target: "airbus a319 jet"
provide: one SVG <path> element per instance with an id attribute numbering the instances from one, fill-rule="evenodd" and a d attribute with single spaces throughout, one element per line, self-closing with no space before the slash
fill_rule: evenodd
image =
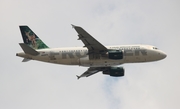
<path id="1" fill-rule="evenodd" d="M 19 43 L 19 44 L 24 52 L 17 53 L 16 56 L 22 57 L 24 58 L 22 62 L 26 62 L 30 60 L 34 60 L 51 63 L 67 65 L 77 65 L 81 66 L 90 67 L 81 75 L 76 77 L 78 78 L 78 79 L 82 77 L 87 77 L 92 75 L 101 71 L 104 74 L 109 75 L 115 77 L 119 77 L 124 76 L 124 72 L 125 72 L 123 67 L 119 67 L 119 65 L 126 63 L 133 63 L 148 62 L 160 60 L 165 58 L 166 54 L 162 51 L 157 48 L 157 47 L 149 45 L 123 45 L 105 46 L 98 41 L 87 32 L 81 27 L 73 25 L 72 26 L 78 34 L 78 40 L 82 41 L 84 45 L 83 47 L 77 47 L 55 48 L 49 48 L 31 29 L 27 26 L 20 26 L 19 25 L 22 36 L 24 43 Z"/>

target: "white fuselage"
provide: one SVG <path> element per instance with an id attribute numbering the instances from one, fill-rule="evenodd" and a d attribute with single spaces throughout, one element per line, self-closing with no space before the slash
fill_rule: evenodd
<path id="1" fill-rule="evenodd" d="M 29 55 L 24 53 L 25 52 L 17 53 L 17 56 L 23 57 L 29 59 L 35 60 L 52 63 L 68 65 L 75 65 L 91 67 L 103 67 L 114 66 L 119 65 L 125 63 L 129 63 L 148 62 L 160 60 L 166 57 L 166 54 L 160 50 L 159 50 L 153 46 L 147 45 L 120 45 L 118 46 L 106 46 L 108 50 L 109 49 L 118 50 L 122 50 L 123 52 L 123 59 L 110 59 L 107 57 L 100 56 L 100 58 L 96 59 L 90 60 L 88 54 L 88 50 L 87 48 L 79 47 L 58 48 L 46 49 L 37 50 L 40 54 L 36 56 Z"/>

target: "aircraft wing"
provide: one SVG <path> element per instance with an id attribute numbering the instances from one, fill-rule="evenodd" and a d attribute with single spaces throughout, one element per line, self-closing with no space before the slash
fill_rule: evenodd
<path id="1" fill-rule="evenodd" d="M 91 68 L 87 68 L 89 69 L 82 74 L 83 75 L 77 76 L 78 79 L 82 77 L 88 77 L 102 70 L 101 69 L 100 67 L 89 67 Z"/>
<path id="2" fill-rule="evenodd" d="M 84 73 L 79 76 L 77 76 L 78 79 L 82 77 L 88 77 L 94 74 L 99 72 L 100 71 L 105 71 L 109 70 L 110 67 L 92 67 L 88 68 L 88 70 L 84 72 Z"/>
<path id="3" fill-rule="evenodd" d="M 82 28 L 81 27 L 72 25 L 74 29 L 75 29 L 78 34 L 79 38 L 78 40 L 81 40 L 84 44 L 85 46 L 83 47 L 87 47 L 89 52 L 88 52 L 90 60 L 91 59 L 95 59 L 100 57 L 100 54 L 105 54 L 103 53 L 107 52 L 107 48 L 99 42 L 88 33 Z"/>

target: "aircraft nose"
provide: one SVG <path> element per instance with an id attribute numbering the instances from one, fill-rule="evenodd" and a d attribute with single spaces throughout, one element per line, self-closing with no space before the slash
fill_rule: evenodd
<path id="1" fill-rule="evenodd" d="M 163 59 L 167 57 L 168 56 L 164 53 L 161 53 Z"/>
<path id="2" fill-rule="evenodd" d="M 163 59 L 167 57 L 167 55 L 163 52 L 158 53 L 160 54 L 161 59 Z"/>

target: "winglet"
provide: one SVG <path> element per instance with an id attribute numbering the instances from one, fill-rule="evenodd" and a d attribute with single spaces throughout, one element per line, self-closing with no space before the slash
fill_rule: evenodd
<path id="1" fill-rule="evenodd" d="M 71 24 L 73 29 L 74 27 L 75 29 L 75 25 Z"/>
<path id="2" fill-rule="evenodd" d="M 81 78 L 81 77 L 77 75 L 76 74 L 78 80 L 79 79 Z"/>
<path id="3" fill-rule="evenodd" d="M 73 27 L 74 29 L 78 27 L 80 28 L 82 27 L 78 26 L 71 24 L 72 25 L 72 29 Z"/>

